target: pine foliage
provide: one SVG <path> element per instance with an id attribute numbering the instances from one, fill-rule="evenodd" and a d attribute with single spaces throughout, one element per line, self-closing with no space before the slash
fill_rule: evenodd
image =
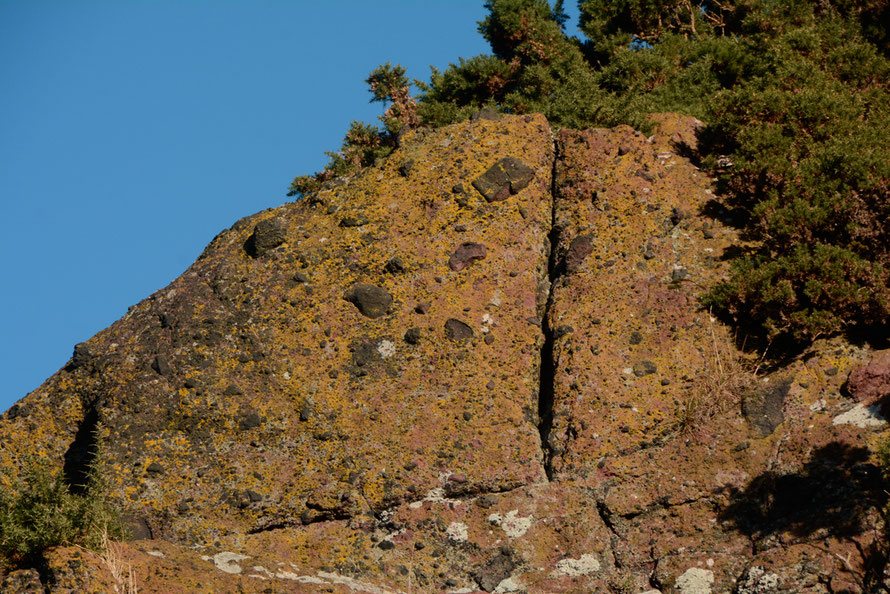
<path id="1" fill-rule="evenodd" d="M 54 546 L 77 545 L 98 551 L 106 544 L 107 537 L 122 538 L 124 531 L 119 516 L 109 502 L 107 485 L 97 464 L 90 467 L 85 485 L 76 490 L 70 488 L 60 469 L 44 460 L 26 459 L 20 476 L 0 475 L 0 559 L 13 565 L 29 566 L 39 562 L 45 551 Z"/>

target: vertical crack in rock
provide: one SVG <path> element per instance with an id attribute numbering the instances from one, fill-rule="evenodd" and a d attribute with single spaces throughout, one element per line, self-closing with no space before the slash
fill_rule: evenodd
<path id="1" fill-rule="evenodd" d="M 549 322 L 549 315 L 553 298 L 553 289 L 557 276 L 557 244 L 559 231 L 556 225 L 556 203 L 558 188 L 557 178 L 559 161 L 561 157 L 559 143 L 554 138 L 554 152 L 551 176 L 551 224 L 547 239 L 548 243 L 548 293 L 544 311 L 541 318 L 541 327 L 544 341 L 541 349 L 538 397 L 538 427 L 543 455 L 544 469 L 548 480 L 552 480 L 552 460 L 553 452 L 549 439 L 553 423 L 554 387 L 555 372 L 554 355 L 554 334 Z"/>
<path id="2" fill-rule="evenodd" d="M 99 413 L 97 404 L 93 403 L 85 407 L 84 417 L 79 424 L 73 441 L 64 455 L 63 476 L 71 492 L 77 494 L 84 494 L 88 485 L 90 471 L 97 454 L 97 432 L 99 421 Z"/>

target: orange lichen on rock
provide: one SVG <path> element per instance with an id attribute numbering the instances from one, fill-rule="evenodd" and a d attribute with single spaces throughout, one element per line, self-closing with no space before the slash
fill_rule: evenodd
<path id="1" fill-rule="evenodd" d="M 96 460 L 134 540 L 95 555 L 68 547 L 49 550 L 41 569 L 8 571 L 0 580 L 5 591 L 24 592 L 49 582 L 72 591 L 126 591 L 125 575 L 143 592 L 602 592 L 811 591 L 852 591 L 871 578 L 869 556 L 876 550 L 884 485 L 867 449 L 888 432 L 881 413 L 844 395 L 846 377 L 869 359 L 869 349 L 838 338 L 818 341 L 807 353 L 766 371 L 740 350 L 727 329 L 699 305 L 699 296 L 725 273 L 724 250 L 743 245 L 711 189 L 712 180 L 689 160 L 702 122 L 674 114 L 655 114 L 655 133 L 648 138 L 627 127 L 561 132 L 555 142 L 544 116 L 505 117 L 406 133 L 392 156 L 352 178 L 333 180 L 315 195 L 243 219 L 218 235 L 183 276 L 134 307 L 119 321 L 75 349 L 72 361 L 0 418 L 0 486 L 9 488 L 28 456 L 49 459 L 73 485 Z"/>

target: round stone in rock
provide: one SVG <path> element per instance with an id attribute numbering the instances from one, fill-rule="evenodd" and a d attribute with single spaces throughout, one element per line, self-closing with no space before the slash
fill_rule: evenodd
<path id="1" fill-rule="evenodd" d="M 420 328 L 415 327 L 409 329 L 404 336 L 404 340 L 408 343 L 414 345 L 418 344 L 420 342 L 421 332 Z"/>
<path id="2" fill-rule="evenodd" d="M 486 172 L 474 180 L 472 184 L 483 196 L 488 202 L 492 202 L 504 200 L 517 193 L 529 185 L 535 174 L 534 170 L 518 159 L 511 157 L 507 157 L 500 160 L 489 168 Z"/>
<path id="3" fill-rule="evenodd" d="M 633 373 L 638 377 L 640 377 L 655 373 L 657 372 L 657 368 L 656 364 L 648 360 L 644 360 L 637 363 L 633 366 Z"/>
<path id="4" fill-rule="evenodd" d="M 365 214 L 361 213 L 358 213 L 352 216 L 348 216 L 344 218 L 340 221 L 339 226 L 347 228 L 364 226 L 364 225 L 368 224 L 369 220 Z"/>
<path id="5" fill-rule="evenodd" d="M 260 257 L 270 250 L 282 244 L 286 241 L 286 226 L 282 220 L 274 218 L 259 222 L 255 227 L 253 232 L 247 240 L 245 244 L 245 249 L 249 255 L 255 258 Z"/>
<path id="6" fill-rule="evenodd" d="M 397 257 L 394 257 L 387 261 L 384 267 L 385 271 L 392 274 L 402 273 L 406 270 L 406 266 L 401 259 Z"/>
<path id="7" fill-rule="evenodd" d="M 449 258 L 449 267 L 454 271 L 458 272 L 466 268 L 476 260 L 485 259 L 487 250 L 485 246 L 481 244 L 470 242 L 465 242 L 456 248 Z"/>
<path id="8" fill-rule="evenodd" d="M 574 238 L 571 243 L 567 251 L 564 261 L 564 268 L 567 273 L 573 273 L 578 271 L 586 258 L 592 253 L 594 248 L 593 239 L 592 235 L 582 235 Z"/>
<path id="9" fill-rule="evenodd" d="M 387 313 L 392 302 L 392 297 L 390 293 L 383 288 L 373 285 L 359 283 L 350 288 L 344 296 L 346 300 L 354 304 L 359 311 L 365 316 L 371 318 L 379 318 Z"/>
<path id="10" fill-rule="evenodd" d="M 474 333 L 471 327 L 462 321 L 450 317 L 445 324 L 446 337 L 454 341 L 462 341 L 473 337 Z"/>

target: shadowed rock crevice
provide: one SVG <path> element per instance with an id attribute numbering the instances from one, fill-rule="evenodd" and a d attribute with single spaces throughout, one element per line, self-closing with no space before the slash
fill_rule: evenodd
<path id="1" fill-rule="evenodd" d="M 86 408 L 83 418 L 78 427 L 75 437 L 64 456 L 63 475 L 71 493 L 82 494 L 86 492 L 89 481 L 90 470 L 94 463 L 97 453 L 98 441 L 97 430 L 99 422 L 99 412 L 96 405 L 92 404 Z"/>
<path id="2" fill-rule="evenodd" d="M 555 380 L 554 345 L 554 333 L 548 320 L 553 299 L 553 287 L 558 277 L 556 248 L 559 232 L 556 223 L 557 175 L 561 155 L 558 141 L 554 141 L 554 154 L 551 175 L 551 223 L 547 238 L 548 246 L 548 262 L 547 266 L 548 284 L 548 293 L 541 321 L 541 327 L 543 335 L 543 343 L 541 348 L 538 395 L 538 427 L 543 455 L 544 469 L 548 480 L 552 480 L 552 460 L 553 452 L 549 442 L 553 421 L 554 390 Z"/>

